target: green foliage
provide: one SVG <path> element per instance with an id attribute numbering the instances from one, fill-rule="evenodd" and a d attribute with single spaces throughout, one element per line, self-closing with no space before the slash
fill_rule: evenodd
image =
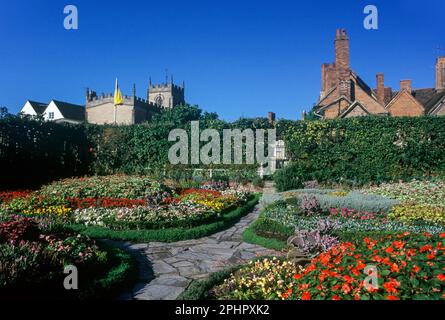
<path id="1" fill-rule="evenodd" d="M 288 155 L 292 161 L 291 165 L 276 174 L 275 182 L 280 191 L 299 188 L 304 181 L 315 180 L 322 182 L 332 181 L 354 185 L 360 185 L 373 182 L 382 182 L 424 176 L 430 176 L 439 174 L 445 170 L 445 117 L 400 118 L 396 117 L 364 117 L 329 121 L 312 121 L 286 122 L 278 125 L 279 134 L 284 138 Z"/>
<path id="2" fill-rule="evenodd" d="M 177 300 L 203 300 L 209 298 L 208 295 L 209 291 L 215 286 L 220 284 L 234 272 L 239 269 L 238 265 L 233 267 L 230 267 L 220 271 L 211 274 L 208 279 L 193 281 L 185 291 L 181 293 Z"/>
<path id="3" fill-rule="evenodd" d="M 198 226 L 191 228 L 169 228 L 157 230 L 111 230 L 103 227 L 79 225 L 73 225 L 66 227 L 70 230 L 86 235 L 93 238 L 119 240 L 142 242 L 158 241 L 163 242 L 174 242 L 184 240 L 195 239 L 207 236 L 223 230 L 227 229 L 237 222 L 242 217 L 251 211 L 254 206 L 258 203 L 260 195 L 253 195 L 246 204 L 231 211 L 223 214 L 215 222 Z"/>
<path id="4" fill-rule="evenodd" d="M 288 238 L 294 234 L 295 228 L 288 226 L 286 226 L 275 220 L 270 219 L 264 216 L 260 216 L 254 223 L 252 226 L 252 230 L 258 235 L 262 237 L 281 240 L 282 241 L 287 241 Z"/>
<path id="5" fill-rule="evenodd" d="M 23 187 L 48 181 L 59 177 L 81 175 L 86 174 L 92 157 L 89 151 L 89 142 L 83 127 L 79 125 L 59 124 L 51 122 L 34 121 L 29 119 L 12 116 L 0 117 L 0 188 Z"/>
<path id="6" fill-rule="evenodd" d="M 292 163 L 280 170 L 276 171 L 273 177 L 277 191 L 281 192 L 284 191 L 296 189 L 299 189 L 303 187 L 303 183 L 307 180 L 306 178 L 307 174 L 299 165 Z"/>
<path id="7" fill-rule="evenodd" d="M 259 235 L 255 233 L 253 225 L 250 225 L 245 231 L 243 234 L 243 241 L 247 243 L 258 245 L 263 247 L 266 248 L 279 251 L 283 249 L 287 246 L 287 242 L 285 241 L 272 238 L 267 238 Z"/>

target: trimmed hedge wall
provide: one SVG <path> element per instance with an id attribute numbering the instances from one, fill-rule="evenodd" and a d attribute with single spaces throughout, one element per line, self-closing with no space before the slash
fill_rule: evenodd
<path id="1" fill-rule="evenodd" d="M 83 175 L 89 172 L 89 165 L 93 158 L 89 150 L 89 141 L 83 126 L 65 125 L 50 122 L 34 121 L 13 116 L 0 119 L 0 188 L 33 187 L 50 180 L 62 177 Z"/>
<path id="2" fill-rule="evenodd" d="M 304 181 L 315 180 L 322 182 L 338 182 L 353 185 L 359 185 L 428 176 L 443 175 L 445 168 L 445 117 L 398 118 L 394 117 L 363 117 L 357 118 L 328 121 L 303 121 L 278 123 L 279 130 L 286 143 L 287 152 L 292 163 L 287 167 L 277 172 L 274 178 L 277 188 L 281 191 L 302 188 Z"/>

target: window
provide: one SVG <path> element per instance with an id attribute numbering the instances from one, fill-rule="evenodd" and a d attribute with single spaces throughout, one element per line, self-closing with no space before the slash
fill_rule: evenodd
<path id="1" fill-rule="evenodd" d="M 54 112 L 49 112 L 48 116 L 49 120 L 54 120 Z"/>

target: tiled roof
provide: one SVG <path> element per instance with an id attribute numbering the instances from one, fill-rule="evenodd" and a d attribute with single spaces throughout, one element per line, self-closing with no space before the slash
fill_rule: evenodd
<path id="1" fill-rule="evenodd" d="M 47 104 L 39 102 L 28 100 L 29 103 L 38 115 L 43 114 L 43 113 L 47 106 Z"/>
<path id="2" fill-rule="evenodd" d="M 56 105 L 64 117 L 64 118 L 74 120 L 80 121 L 84 121 L 85 119 L 85 108 L 82 106 L 64 102 L 55 100 L 53 100 L 53 101 Z"/>

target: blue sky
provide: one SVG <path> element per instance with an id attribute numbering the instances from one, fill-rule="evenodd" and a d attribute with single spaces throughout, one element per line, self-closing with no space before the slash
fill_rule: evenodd
<path id="1" fill-rule="evenodd" d="M 164 81 L 167 68 L 174 76 L 176 82 L 186 82 L 186 98 L 189 103 L 198 105 L 206 111 L 217 112 L 223 119 L 232 120 L 242 117 L 265 116 L 268 111 L 275 111 L 279 118 L 297 119 L 303 109 L 309 109 L 316 102 L 320 89 L 321 63 L 333 61 L 333 39 L 337 28 L 346 28 L 351 40 L 351 65 L 371 86 L 375 86 L 375 73 L 385 72 L 387 85 L 399 88 L 399 79 L 413 79 L 414 87 L 434 87 L 434 67 L 438 44 L 445 48 L 445 29 L 443 25 L 444 0 L 402 1 L 360 0 L 326 1 L 196 0 L 142 1 L 69 0 L 9 1 L 1 0 L 0 23 L 0 73 L 0 105 L 8 107 L 11 112 L 17 112 L 27 99 L 45 102 L 56 99 L 83 104 L 85 88 L 90 87 L 99 93 L 112 91 L 117 76 L 124 94 L 130 94 L 133 83 L 137 86 L 138 95 L 145 97 L 149 75 L 156 82 Z M 63 7 L 68 4 L 77 5 L 79 12 L 79 30 L 69 32 L 63 28 Z M 363 28 L 363 8 L 369 4 L 375 4 L 379 10 L 379 31 L 368 31 Z"/>

